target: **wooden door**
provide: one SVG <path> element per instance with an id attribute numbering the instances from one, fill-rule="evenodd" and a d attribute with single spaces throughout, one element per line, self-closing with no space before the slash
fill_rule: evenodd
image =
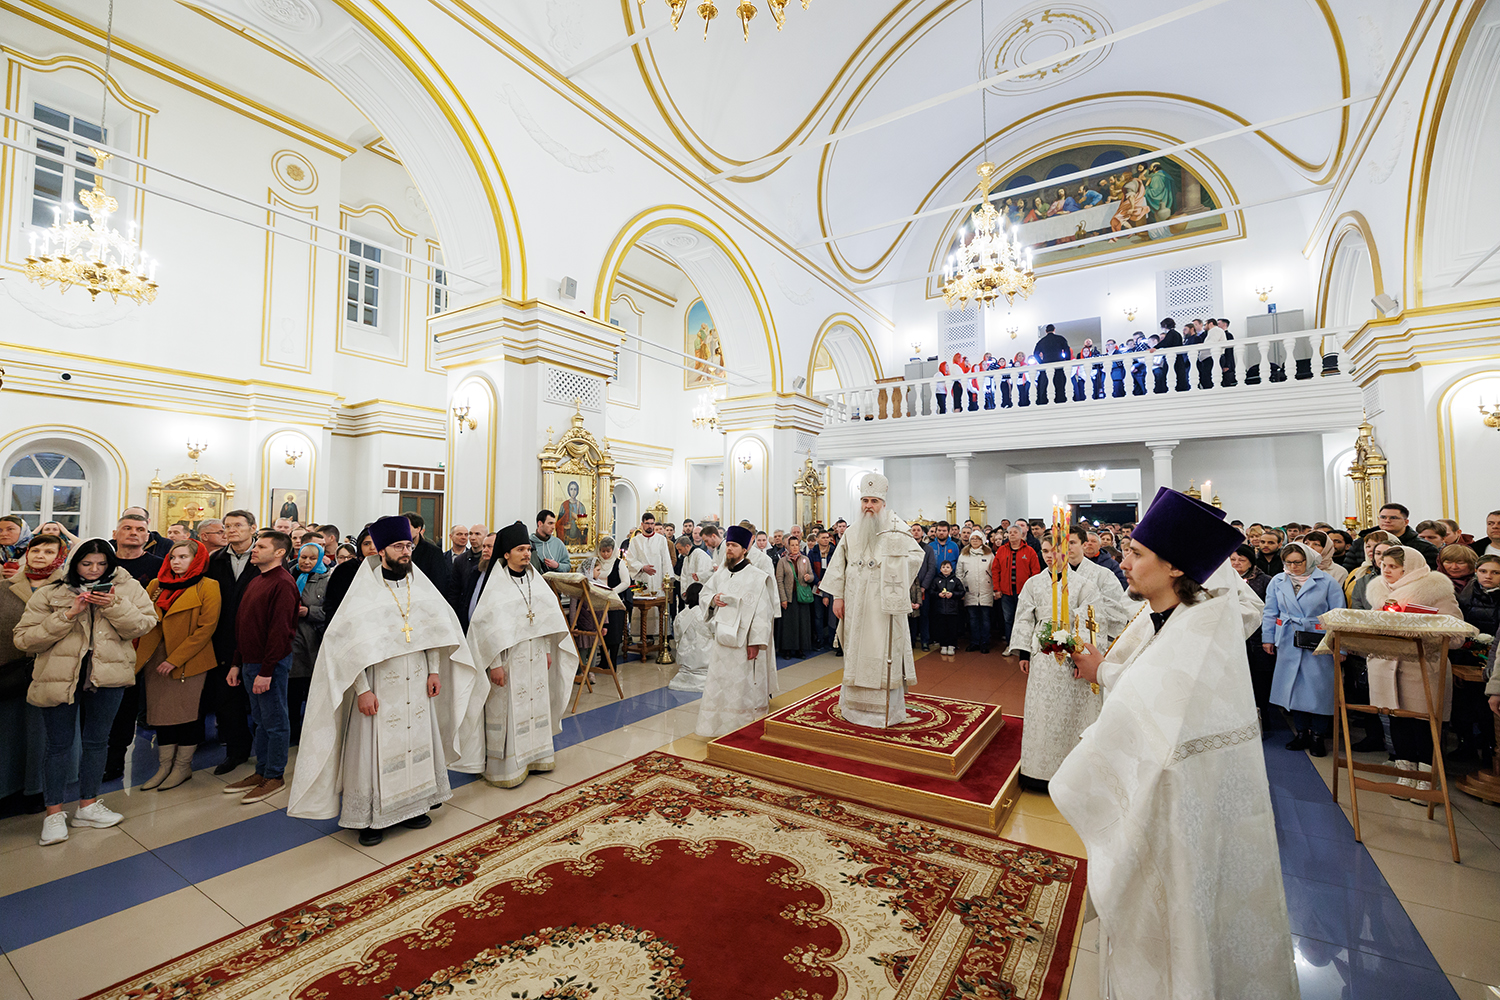
<path id="1" fill-rule="evenodd" d="M 441 547 L 442 541 L 446 536 L 443 520 L 443 496 L 439 494 L 402 492 L 399 496 L 399 506 L 398 513 L 404 514 L 410 512 L 418 513 L 423 518 L 425 537 Z"/>

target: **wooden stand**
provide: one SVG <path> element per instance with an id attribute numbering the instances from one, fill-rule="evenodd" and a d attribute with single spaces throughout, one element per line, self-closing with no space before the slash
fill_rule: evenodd
<path id="1" fill-rule="evenodd" d="M 625 699 L 618 674 L 607 647 L 604 632 L 611 603 L 623 610 L 623 605 L 613 592 L 602 592 L 584 582 L 578 574 L 549 573 L 544 577 L 559 597 L 570 597 L 570 607 L 567 613 L 570 634 L 580 652 L 580 676 L 575 682 L 575 692 L 569 714 L 575 714 L 581 695 L 585 690 L 592 691 L 591 673 L 597 670 L 612 676 L 620 700 Z M 603 661 L 596 667 L 596 661 Z"/>
<path id="2" fill-rule="evenodd" d="M 639 639 L 633 639 L 635 629 L 627 629 L 627 640 L 623 650 L 627 653 L 636 653 L 644 663 L 649 655 L 660 653 L 663 649 L 666 641 L 667 631 L 666 595 L 658 595 L 653 597 L 637 597 L 634 602 L 634 611 L 637 616 L 636 622 L 639 626 Z M 649 641 L 647 627 L 652 611 L 655 612 L 657 631 L 655 641 Z"/>
<path id="3" fill-rule="evenodd" d="M 1432 819 L 1438 803 L 1444 807 L 1453 861 L 1458 864 L 1460 856 L 1441 748 L 1441 695 L 1436 705 L 1424 660 L 1422 640 L 1414 637 L 1398 637 L 1380 633 L 1342 629 L 1330 632 L 1329 641 L 1336 667 L 1335 689 L 1337 710 L 1334 719 L 1334 761 L 1332 791 L 1334 802 L 1338 802 L 1339 772 L 1342 767 L 1350 771 L 1350 797 L 1356 841 L 1362 842 L 1357 790 L 1380 792 L 1401 798 L 1427 801 L 1427 818 Z M 1383 645 L 1401 644 L 1410 650 L 1399 655 L 1402 660 L 1414 661 L 1421 672 L 1427 711 L 1422 712 L 1365 705 L 1350 705 L 1345 700 L 1339 646 L 1351 638 L 1357 647 L 1359 638 L 1378 639 Z M 1426 719 L 1432 735 L 1433 763 L 1429 781 L 1434 787 L 1423 790 L 1390 782 L 1374 781 L 1356 776 L 1358 771 L 1396 777 L 1411 777 L 1415 772 L 1403 771 L 1386 764 L 1371 764 L 1354 760 L 1348 725 L 1349 711 L 1392 717 Z M 1446 641 L 1441 641 L 1441 674 L 1446 675 L 1450 670 Z"/>

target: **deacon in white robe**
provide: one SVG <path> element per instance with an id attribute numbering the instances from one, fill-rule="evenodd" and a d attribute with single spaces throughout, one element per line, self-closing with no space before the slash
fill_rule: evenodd
<path id="1" fill-rule="evenodd" d="M 1258 602 L 1224 561 L 1243 539 L 1215 509 L 1163 487 L 1133 534 L 1123 566 L 1133 591 L 1149 603 L 1104 656 L 1091 647 L 1074 655 L 1081 677 L 1101 683 L 1105 697 L 1100 715 L 1050 780 L 1051 797 L 1088 849 L 1088 891 L 1100 919 L 1101 995 L 1109 1000 L 1295 1000 L 1299 995 L 1274 822 L 1244 643 L 1259 622 Z"/>
<path id="2" fill-rule="evenodd" d="M 922 564 L 924 549 L 911 537 L 909 526 L 885 508 L 888 479 L 872 472 L 861 478 L 862 512 L 856 523 L 847 529 L 835 550 L 818 589 L 832 598 L 832 611 L 840 620 L 838 639 L 845 655 L 840 700 L 841 717 L 854 724 L 882 728 L 906 721 L 905 688 L 916 680 L 908 626 L 912 585 Z"/>
<path id="3" fill-rule="evenodd" d="M 648 596 L 658 596 L 663 594 L 665 589 L 664 581 L 673 568 L 669 544 L 665 535 L 657 531 L 654 516 L 648 513 L 642 517 L 641 530 L 630 540 L 629 549 L 625 557 L 627 566 L 635 582 L 643 587 Z"/>
<path id="4" fill-rule="evenodd" d="M 287 814 L 312 820 L 338 817 L 340 826 L 361 830 L 361 844 L 379 844 L 382 829 L 398 824 L 419 828 L 430 824 L 427 810 L 452 796 L 446 769 L 462 753 L 459 734 L 479 678 L 455 612 L 436 586 L 411 563 L 411 527 L 404 517 L 388 517 L 370 526 L 380 554 L 369 557 L 356 573 L 337 615 L 326 631 L 315 665 Z"/>
<path id="5" fill-rule="evenodd" d="M 688 545 L 688 551 L 684 554 L 680 568 L 676 574 L 678 595 L 685 594 L 688 588 L 694 584 L 705 584 L 715 568 L 709 554 L 701 548 L 692 544 L 689 539 L 684 538 L 677 540 Z"/>
<path id="6" fill-rule="evenodd" d="M 1101 695 L 1075 676 L 1072 658 L 1065 654 L 1060 662 L 1054 654 L 1038 651 L 1038 632 L 1052 617 L 1052 579 L 1046 571 L 1027 580 L 1018 596 L 1010 652 L 1018 656 L 1027 676 L 1020 766 L 1022 778 L 1038 784 L 1049 781 L 1067 754 L 1077 745 L 1080 734 L 1096 720 L 1102 703 Z M 1068 589 L 1071 615 L 1078 621 L 1081 640 L 1089 638 L 1083 624 L 1092 605 L 1100 644 L 1122 632 L 1128 619 L 1124 592 L 1114 574 L 1083 557 L 1082 542 L 1070 534 L 1070 557 L 1079 561 L 1069 566 Z M 1049 567 L 1060 563 L 1061 554 L 1053 548 L 1050 538 L 1042 539 L 1043 557 Z"/>
<path id="7" fill-rule="evenodd" d="M 737 526 L 728 529 L 726 545 L 726 565 L 720 568 L 703 588 L 699 604 L 714 638 L 709 653 L 708 673 L 696 728 L 698 736 L 718 737 L 752 722 L 767 711 L 770 698 L 778 692 L 775 662 L 770 649 L 774 619 L 767 575 L 745 555 L 752 537 L 747 530 Z"/>
<path id="8" fill-rule="evenodd" d="M 487 678 L 480 690 L 483 711 L 470 712 L 472 729 L 466 730 L 461 741 L 465 753 L 454 770 L 480 774 L 490 783 L 506 789 L 520 785 L 530 773 L 551 771 L 555 767 L 553 737 L 558 733 L 580 661 L 559 601 L 547 581 L 531 567 L 531 548 L 524 524 L 519 521 L 499 533 L 495 542 L 493 576 L 478 603 L 468 634 L 474 661 Z"/>

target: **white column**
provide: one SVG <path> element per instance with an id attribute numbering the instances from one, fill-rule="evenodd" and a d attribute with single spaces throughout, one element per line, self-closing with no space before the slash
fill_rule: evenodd
<path id="1" fill-rule="evenodd" d="M 955 520 L 960 524 L 968 517 L 970 493 L 970 464 L 974 453 L 958 453 L 946 455 L 954 462 L 955 478 L 954 484 Z"/>
<path id="2" fill-rule="evenodd" d="M 1175 448 L 1180 442 L 1176 440 L 1144 443 L 1152 452 L 1154 484 L 1152 494 L 1162 486 L 1173 487 L 1172 457 Z M 1151 497 L 1146 496 L 1143 491 L 1141 502 L 1143 515 Z"/>

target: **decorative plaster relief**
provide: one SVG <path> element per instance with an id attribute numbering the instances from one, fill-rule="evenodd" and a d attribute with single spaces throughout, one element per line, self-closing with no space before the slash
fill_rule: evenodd
<path id="1" fill-rule="evenodd" d="M 576 15 L 577 11 L 572 0 L 547 0 L 547 23 L 552 32 L 548 41 L 551 48 L 562 58 L 571 62 L 583 43 Z"/>
<path id="2" fill-rule="evenodd" d="M 131 324 L 139 322 L 139 307 L 129 303 L 113 302 L 106 298 L 91 302 L 81 290 L 61 295 L 51 289 L 43 290 L 34 289 L 28 283 L 11 280 L 0 282 L 0 287 L 20 306 L 40 318 L 63 328 L 75 330 L 96 329 L 120 323 Z"/>
<path id="3" fill-rule="evenodd" d="M 1050 56 L 1110 34 L 1114 31 L 1102 13 L 1080 3 L 1040 5 L 1011 19 L 987 40 L 981 72 L 987 77 L 1025 64 L 1041 63 Z M 1103 60 L 1112 49 L 1111 45 L 1040 67 L 993 85 L 991 91 L 1000 95 L 1041 91 L 1083 74 Z"/>
<path id="4" fill-rule="evenodd" d="M 1408 133 L 1412 114 L 1410 101 L 1404 99 L 1400 104 L 1398 114 L 1390 143 L 1385 153 L 1381 156 L 1371 159 L 1368 170 L 1370 181 L 1375 184 L 1384 184 L 1392 175 L 1403 151 L 1408 146 Z"/>
<path id="5" fill-rule="evenodd" d="M 614 171 L 609 162 L 609 149 L 601 149 L 591 154 L 579 154 L 569 149 L 550 136 L 532 116 L 513 86 L 507 84 L 499 94 L 501 101 L 510 107 L 518 122 L 537 145 L 564 166 L 581 173 L 596 173 L 602 171 Z"/>
<path id="6" fill-rule="evenodd" d="M 293 31 L 304 32 L 312 31 L 319 27 L 321 20 L 314 7 L 302 0 L 246 0 L 247 8 L 267 20 Z"/>
<path id="7" fill-rule="evenodd" d="M 773 273 L 780 291 L 791 303 L 797 306 L 805 306 L 811 303 L 815 297 L 815 287 L 810 285 L 804 292 L 794 292 L 783 275 L 781 266 L 778 262 L 773 265 Z"/>
<path id="8" fill-rule="evenodd" d="M 1378 87 L 1385 76 L 1388 65 L 1385 51 L 1383 34 L 1374 19 L 1368 15 L 1362 15 L 1358 18 L 1361 29 L 1361 33 L 1371 65 L 1372 85 Z"/>
<path id="9" fill-rule="evenodd" d="M 289 191 L 301 195 L 309 194 L 315 190 L 318 184 L 318 175 L 311 161 L 295 151 L 283 150 L 274 155 L 272 161 L 273 173 L 280 184 Z"/>

